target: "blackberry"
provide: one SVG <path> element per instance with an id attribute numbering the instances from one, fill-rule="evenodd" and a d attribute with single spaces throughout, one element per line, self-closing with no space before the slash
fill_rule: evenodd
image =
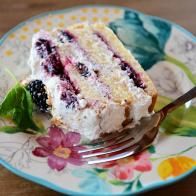
<path id="1" fill-rule="evenodd" d="M 50 42 L 48 40 L 42 39 L 38 39 L 36 43 L 35 42 L 35 46 L 37 50 L 37 52 L 41 58 L 45 58 L 50 54 L 53 52 L 54 48 L 52 48 Z"/>
<path id="2" fill-rule="evenodd" d="M 77 99 L 75 95 L 72 91 L 68 90 L 66 90 L 66 91 L 62 93 L 61 97 L 61 101 L 62 100 L 66 102 L 66 108 L 73 108 L 71 109 L 75 108 L 78 103 Z"/>
<path id="3" fill-rule="evenodd" d="M 33 101 L 41 112 L 47 112 L 49 108 L 49 106 L 46 101 L 47 101 L 48 97 L 45 89 L 45 86 L 41 80 L 34 80 L 32 81 L 28 84 L 26 88 L 27 88 L 27 89 L 30 93 L 32 97 L 32 99 Z"/>
<path id="4" fill-rule="evenodd" d="M 63 40 L 65 39 L 69 42 L 73 42 L 74 41 L 74 37 L 70 32 L 66 31 L 61 31 L 59 37 L 59 41 L 62 43 L 66 42 Z"/>
<path id="5" fill-rule="evenodd" d="M 91 75 L 89 71 L 88 70 L 88 69 L 84 64 L 79 62 L 79 63 L 76 64 L 78 70 L 81 75 L 85 77 L 89 77 Z"/>
<path id="6" fill-rule="evenodd" d="M 57 54 L 52 54 L 46 58 L 46 60 L 42 62 L 42 66 L 44 67 L 45 71 L 51 75 L 63 75 L 64 72 L 64 68 L 62 63 L 61 63 L 59 55 L 56 53 Z"/>
<path id="7" fill-rule="evenodd" d="M 145 85 L 144 84 L 137 73 L 136 74 L 135 70 L 130 67 L 129 64 L 124 61 L 121 61 L 120 66 L 121 66 L 121 70 L 126 71 L 130 79 L 133 79 L 133 81 L 136 86 L 140 88 L 145 89 Z"/>

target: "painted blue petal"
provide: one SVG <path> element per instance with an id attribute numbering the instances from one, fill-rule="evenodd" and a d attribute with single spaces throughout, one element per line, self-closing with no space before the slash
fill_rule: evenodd
<path id="1" fill-rule="evenodd" d="M 86 192 L 91 192 L 100 193 L 111 192 L 111 190 L 109 184 L 97 175 L 97 173 L 92 170 L 82 169 L 75 169 L 77 170 L 73 170 L 72 173 L 75 176 L 81 178 L 81 180 L 79 184 L 80 189 L 84 190 Z"/>
<path id="2" fill-rule="evenodd" d="M 95 175 L 91 175 L 93 176 L 90 176 L 83 181 L 79 184 L 80 188 L 86 192 L 90 192 L 101 193 L 110 192 L 110 190 L 109 186 L 104 180 L 99 177 Z"/>
<path id="3" fill-rule="evenodd" d="M 73 175 L 80 178 L 83 177 L 87 177 L 92 175 L 96 173 L 94 171 L 83 168 L 78 168 L 80 169 L 74 169 L 72 172 Z"/>
<path id="4" fill-rule="evenodd" d="M 157 19 L 156 19 L 153 17 L 145 15 L 146 14 L 139 13 L 133 12 L 135 11 L 126 10 L 124 14 L 124 20 L 129 20 L 130 23 L 141 27 L 150 33 L 155 37 L 158 42 L 160 48 L 164 49 L 166 43 L 170 35 L 171 31 L 171 25 L 168 23 L 164 21 Z"/>
<path id="5" fill-rule="evenodd" d="M 169 23 L 152 18 L 142 14 L 140 16 L 141 21 L 142 20 L 144 28 L 153 35 L 157 39 L 159 43 L 159 47 L 163 49 L 165 48 L 165 45 L 170 36 L 171 32 L 171 25 Z"/>
<path id="6" fill-rule="evenodd" d="M 143 28 L 142 28 L 139 26 L 134 26 L 126 21 L 126 25 L 125 26 L 122 20 L 119 20 L 115 22 L 118 25 L 115 31 L 115 32 L 123 43 L 128 46 L 130 46 L 133 48 L 144 48 L 142 49 L 147 50 L 150 52 L 156 52 L 158 53 L 163 51 L 159 48 L 159 45 L 157 41 L 152 34 L 151 34 Z"/>
<path id="7" fill-rule="evenodd" d="M 126 10 L 124 14 L 124 19 L 118 19 L 110 23 L 109 26 L 128 49 L 129 49 L 144 68 L 144 69 L 148 69 L 154 64 L 158 61 L 163 60 L 165 55 L 164 52 L 164 48 L 167 40 L 168 40 L 171 30 L 170 25 L 165 22 L 156 19 L 152 19 L 151 17 L 128 10 Z"/>

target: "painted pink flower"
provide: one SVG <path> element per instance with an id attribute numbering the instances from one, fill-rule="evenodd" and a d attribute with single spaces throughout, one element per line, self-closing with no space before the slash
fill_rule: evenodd
<path id="1" fill-rule="evenodd" d="M 55 127 L 51 127 L 48 132 L 48 136 L 42 137 L 38 137 L 36 140 L 40 146 L 41 147 L 36 147 L 32 152 L 35 156 L 42 157 L 47 157 L 48 159 L 48 164 L 51 169 L 55 169 L 59 171 L 65 168 L 68 162 L 69 163 L 75 165 L 81 165 L 85 162 L 82 161 L 80 156 L 77 151 L 85 148 L 81 146 L 76 146 L 74 145 L 78 144 L 81 138 L 79 133 L 73 132 L 67 132 L 66 134 L 59 128 Z"/>
<path id="2" fill-rule="evenodd" d="M 103 168 L 112 168 L 112 172 L 115 178 L 122 180 L 125 180 L 132 179 L 134 174 L 134 170 L 136 170 L 142 172 L 147 172 L 151 170 L 152 169 L 152 165 L 150 161 L 150 153 L 146 151 L 145 151 L 141 153 L 140 154 L 122 159 L 115 161 L 113 161 L 106 163 L 98 165 Z"/>

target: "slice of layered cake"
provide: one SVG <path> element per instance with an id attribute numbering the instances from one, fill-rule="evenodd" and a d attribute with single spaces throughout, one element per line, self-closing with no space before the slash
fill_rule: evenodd
<path id="1" fill-rule="evenodd" d="M 45 84 L 48 96 L 47 104 L 51 106 L 52 122 L 56 125 L 79 132 L 83 136 L 91 140 L 98 138 L 101 134 L 113 132 L 121 129 L 128 124 L 134 126 L 142 117 L 147 116 L 152 112 L 157 96 L 157 92 L 152 82 L 148 76 L 131 54 L 122 44 L 111 30 L 103 24 L 99 23 L 90 25 L 85 23 L 70 26 L 65 29 L 57 30 L 50 32 L 41 31 L 34 35 L 29 62 L 32 70 L 31 80 L 40 80 Z"/>

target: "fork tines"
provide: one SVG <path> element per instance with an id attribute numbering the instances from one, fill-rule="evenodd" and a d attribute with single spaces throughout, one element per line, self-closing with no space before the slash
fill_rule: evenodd
<path id="1" fill-rule="evenodd" d="M 96 140 L 89 144 L 91 145 L 94 144 L 91 147 L 83 150 L 79 150 L 78 153 L 80 153 L 82 158 L 86 160 L 88 164 L 92 164 L 101 163 L 105 162 L 119 159 L 132 155 L 139 146 L 134 144 L 137 142 L 141 139 L 138 135 L 136 131 L 133 129 L 128 128 L 120 132 L 116 133 L 112 135 L 107 136 L 101 139 Z M 92 160 L 93 156 L 94 157 L 98 158 L 96 160 Z"/>
<path id="2" fill-rule="evenodd" d="M 135 151 L 139 151 L 140 146 L 138 145 L 140 144 L 135 144 L 137 145 L 128 146 L 130 147 L 126 148 L 126 151 L 124 150 L 119 151 L 118 154 L 113 155 L 104 157 L 103 158 L 99 158 L 94 160 L 87 160 L 87 162 L 89 165 L 94 164 L 98 164 L 107 162 L 116 160 L 120 159 L 125 158 L 134 154 L 135 154 Z"/>

